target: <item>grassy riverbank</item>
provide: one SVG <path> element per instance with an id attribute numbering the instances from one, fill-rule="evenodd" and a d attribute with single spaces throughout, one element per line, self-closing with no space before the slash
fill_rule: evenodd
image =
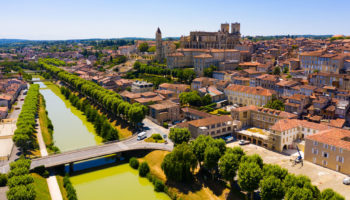
<path id="1" fill-rule="evenodd" d="M 180 184 L 172 183 L 167 182 L 166 176 L 161 168 L 161 164 L 164 158 L 169 152 L 157 150 L 148 154 L 144 157 L 139 159 L 140 163 L 146 161 L 150 168 L 150 173 L 165 182 L 169 190 L 173 193 L 177 195 L 178 199 L 195 200 L 209 199 L 216 200 L 224 200 L 228 199 L 239 200 L 244 199 L 244 195 L 243 195 L 238 192 L 231 192 L 224 184 L 213 181 L 208 178 L 208 180 L 201 178 L 203 176 L 197 173 L 196 178 L 196 182 L 188 185 L 184 184 Z"/>
<path id="2" fill-rule="evenodd" d="M 48 128 L 49 123 L 50 123 L 48 118 L 45 106 L 45 103 L 42 95 L 39 95 L 39 111 L 38 113 L 40 126 L 43 138 L 44 141 L 46 146 L 49 146 L 53 144 L 53 140 L 52 133 L 51 134 Z M 48 148 L 48 152 L 52 154 L 52 150 Z"/>
<path id="3" fill-rule="evenodd" d="M 32 173 L 31 175 L 34 179 L 34 184 L 33 184 L 35 189 L 36 195 L 36 200 L 51 200 L 51 198 L 49 190 L 46 179 L 39 175 L 35 173 Z"/>

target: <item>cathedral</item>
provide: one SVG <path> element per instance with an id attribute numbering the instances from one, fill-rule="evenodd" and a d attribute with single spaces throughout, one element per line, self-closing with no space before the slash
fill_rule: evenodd
<path id="1" fill-rule="evenodd" d="M 226 23 L 225 24 L 221 24 L 221 29 L 217 32 L 212 32 L 196 31 L 190 32 L 190 36 L 182 36 L 180 40 L 181 44 L 181 48 L 202 49 L 234 49 L 236 45 L 240 43 L 241 34 L 240 33 L 240 23 L 231 23 L 231 33 L 230 30 L 230 24 Z"/>

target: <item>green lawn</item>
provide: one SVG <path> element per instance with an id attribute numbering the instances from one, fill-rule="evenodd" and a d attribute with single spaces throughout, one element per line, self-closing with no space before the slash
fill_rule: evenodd
<path id="1" fill-rule="evenodd" d="M 67 193 L 63 185 L 63 177 L 59 175 L 57 175 L 56 178 L 58 182 L 59 187 L 63 198 L 63 200 L 68 200 L 67 195 Z"/>
<path id="2" fill-rule="evenodd" d="M 35 173 L 33 173 L 31 174 L 34 179 L 34 185 L 36 193 L 36 200 L 51 200 L 51 198 L 48 187 L 46 179 Z"/>

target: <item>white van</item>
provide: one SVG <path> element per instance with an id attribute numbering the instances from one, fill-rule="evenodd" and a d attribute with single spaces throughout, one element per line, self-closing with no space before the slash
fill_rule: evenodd
<path id="1" fill-rule="evenodd" d="M 138 140 L 143 140 L 143 139 L 147 138 L 147 136 L 146 132 L 142 132 L 138 134 L 137 139 Z"/>

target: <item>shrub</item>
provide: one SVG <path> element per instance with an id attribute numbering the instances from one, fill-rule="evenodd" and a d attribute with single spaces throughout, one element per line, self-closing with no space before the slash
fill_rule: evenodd
<path id="1" fill-rule="evenodd" d="M 163 125 L 164 128 L 168 128 L 168 123 L 166 122 L 164 122 Z"/>
<path id="2" fill-rule="evenodd" d="M 163 192 L 165 187 L 164 183 L 160 180 L 159 179 L 155 179 L 154 184 L 154 188 L 155 186 L 154 190 L 157 192 Z"/>
<path id="3" fill-rule="evenodd" d="M 147 163 L 148 162 L 142 162 L 139 167 L 139 174 L 141 177 L 145 177 L 150 171 L 150 169 Z"/>
<path id="4" fill-rule="evenodd" d="M 137 158 L 133 157 L 131 159 L 130 157 L 129 164 L 130 166 L 135 169 L 138 169 L 139 165 L 139 160 L 138 162 Z"/>
<path id="5" fill-rule="evenodd" d="M 10 187 L 14 187 L 20 185 L 27 185 L 34 182 L 34 181 L 33 177 L 28 174 L 25 175 L 17 176 L 15 176 L 13 177 L 8 180 L 8 186 Z"/>
<path id="6" fill-rule="evenodd" d="M 6 186 L 8 179 L 7 180 L 7 175 L 5 174 L 1 174 L 0 172 L 0 187 Z"/>
<path id="7" fill-rule="evenodd" d="M 69 177 L 67 174 L 63 179 L 63 183 L 65 190 L 66 188 L 67 196 L 68 200 L 75 200 L 79 199 L 77 197 L 76 191 L 69 179 Z"/>
<path id="8" fill-rule="evenodd" d="M 162 140 L 163 139 L 161 135 L 159 134 L 152 134 L 152 136 L 151 137 L 155 140 Z"/>
<path id="9" fill-rule="evenodd" d="M 10 171 L 8 175 L 8 178 L 13 178 L 11 177 L 18 176 L 28 174 L 29 174 L 29 170 L 28 169 L 23 167 L 18 167 L 20 168 L 16 168 Z"/>

